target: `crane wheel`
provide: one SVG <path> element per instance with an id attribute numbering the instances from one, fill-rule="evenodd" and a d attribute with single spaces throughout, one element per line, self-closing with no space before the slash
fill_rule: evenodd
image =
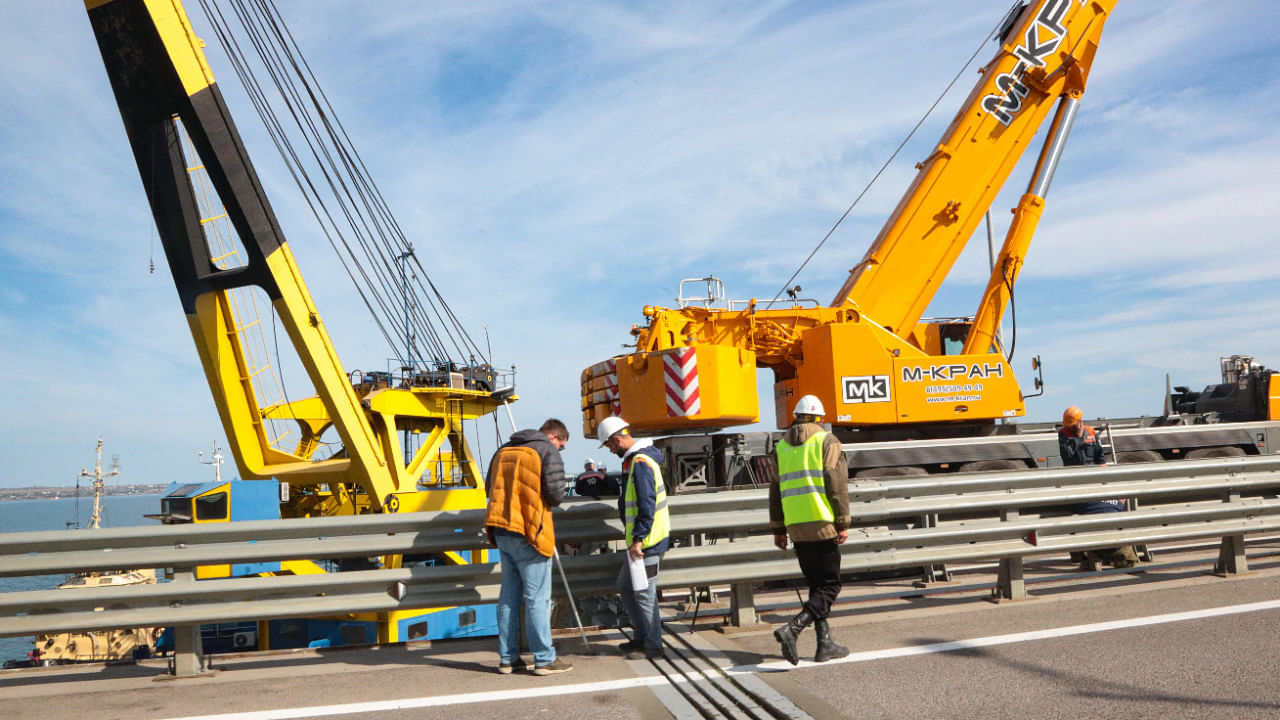
<path id="1" fill-rule="evenodd" d="M 1164 460 L 1163 456 L 1159 453 L 1153 450 L 1140 450 L 1138 451 L 1128 451 L 1118 453 L 1116 457 L 1116 464 L 1130 464 L 1160 462 Z"/>
<path id="2" fill-rule="evenodd" d="M 1217 458 L 1242 457 L 1246 455 L 1243 449 L 1233 446 L 1219 446 L 1215 447 L 1200 448 L 1189 451 L 1185 454 L 1185 459 L 1189 460 Z"/>
<path id="3" fill-rule="evenodd" d="M 1014 470 L 1022 470 L 1027 469 L 1027 465 L 1022 461 L 1007 459 L 994 459 L 992 460 L 980 460 L 962 464 L 957 471 L 962 473 L 969 472 L 1001 471 Z"/>
<path id="4" fill-rule="evenodd" d="M 887 467 L 872 468 L 856 471 L 853 478 L 901 477 L 927 475 L 928 473 L 925 468 L 916 466 L 891 466 Z"/>

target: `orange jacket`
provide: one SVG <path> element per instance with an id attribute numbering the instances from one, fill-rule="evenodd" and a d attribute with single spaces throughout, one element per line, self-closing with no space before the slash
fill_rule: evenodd
<path id="1" fill-rule="evenodd" d="M 543 556 L 552 557 L 554 550 L 554 529 L 550 508 L 544 500 L 541 490 L 542 461 L 537 449 L 527 446 L 505 446 L 495 456 L 490 467 L 488 508 L 485 522 L 486 528 L 497 528 L 521 535 Z"/>

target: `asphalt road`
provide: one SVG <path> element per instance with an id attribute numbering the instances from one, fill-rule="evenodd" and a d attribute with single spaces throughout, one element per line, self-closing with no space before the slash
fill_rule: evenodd
<path id="1" fill-rule="evenodd" d="M 698 636 L 721 650 L 728 675 L 758 677 L 812 718 L 1194 718 L 1198 720 L 1280 717 L 1279 650 L 1272 629 L 1280 620 L 1280 563 L 1266 546 L 1251 551 L 1252 575 L 1221 579 L 1207 574 L 1211 553 L 1159 553 L 1157 560 L 1195 559 L 1199 564 L 1090 575 L 1071 574 L 1065 562 L 1029 568 L 1029 580 L 1059 579 L 1030 586 L 1037 599 L 996 605 L 982 598 L 991 567 L 956 572 L 957 582 L 940 592 L 914 596 L 907 580 L 884 581 L 850 587 L 832 623 L 836 638 L 855 652 L 844 661 L 791 667 L 781 660 L 768 628 L 728 633 L 699 629 Z M 162 679 L 163 666 L 153 661 L 139 666 L 90 666 L 0 672 L 0 706 L 4 716 L 64 720 L 162 720 L 209 716 L 225 720 L 310 717 L 397 720 L 412 718 L 554 718 L 558 720 L 672 717 L 664 702 L 674 691 L 655 666 L 609 655 L 580 657 L 581 642 L 568 635 L 556 641 L 576 669 L 561 676 L 497 675 L 492 640 L 405 647 L 277 654 L 266 657 L 218 660 L 218 672 L 196 679 Z M 615 632 L 595 635 L 592 642 L 607 652 L 623 638 Z M 801 655 L 813 653 L 811 631 L 801 639 Z M 791 610 L 763 616 L 777 623 Z"/>

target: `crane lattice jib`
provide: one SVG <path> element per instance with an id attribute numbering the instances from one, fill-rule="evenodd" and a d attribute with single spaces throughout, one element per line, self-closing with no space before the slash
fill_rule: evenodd
<path id="1" fill-rule="evenodd" d="M 361 507 L 377 511 L 400 505 L 395 497 L 423 486 L 455 484 L 484 498 L 475 461 L 462 436 L 462 422 L 493 412 L 500 405 L 491 390 L 445 373 L 445 381 L 395 383 L 383 372 L 351 378 L 343 366 L 308 291 L 265 194 L 184 10 L 176 0 L 85 0 L 87 8 L 183 308 L 242 478 L 276 478 L 300 486 L 326 486 L 337 495 L 361 494 Z M 315 390 L 314 398 L 262 405 L 257 397 L 229 291 L 253 287 L 266 294 Z M 188 172 L 191 159 L 183 155 L 183 133 L 204 169 L 244 247 L 245 261 L 241 267 L 221 268 L 213 260 Z M 287 420 L 297 423 L 301 438 L 293 451 L 276 448 L 265 429 L 265 420 Z M 342 448 L 327 459 L 315 458 L 318 437 L 331 427 L 338 435 Z M 405 457 L 400 432 L 423 438 L 412 457 Z M 443 464 L 452 469 L 452 479 L 431 472 Z M 463 500 L 441 496 L 438 502 L 454 504 Z M 349 502 L 339 512 L 359 511 Z M 453 453 L 441 450 L 447 441 Z"/>

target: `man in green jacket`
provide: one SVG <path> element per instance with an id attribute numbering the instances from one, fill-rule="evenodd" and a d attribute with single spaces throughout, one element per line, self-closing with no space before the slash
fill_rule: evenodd
<path id="1" fill-rule="evenodd" d="M 790 536 L 803 575 L 809 585 L 809 595 L 800 612 L 774 634 L 786 659 L 793 665 L 798 663 L 796 640 L 804 628 L 813 622 L 818 637 L 815 663 L 847 656 L 850 650 L 834 643 L 827 620 L 831 606 L 841 590 L 839 545 L 847 541 L 850 518 L 847 464 L 839 440 L 820 425 L 824 410 L 819 398 L 807 394 L 796 403 L 793 423 L 775 447 L 777 479 L 769 485 L 770 523 L 778 549 L 785 550 Z"/>

